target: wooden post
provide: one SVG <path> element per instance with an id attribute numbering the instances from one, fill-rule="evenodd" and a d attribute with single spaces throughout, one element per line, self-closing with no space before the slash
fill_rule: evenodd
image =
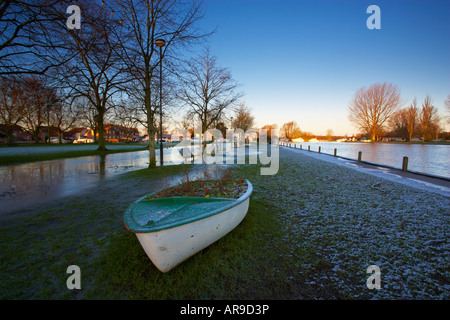
<path id="1" fill-rule="evenodd" d="M 363 152 L 359 151 L 358 156 L 358 162 L 361 162 L 362 158 L 362 153 Z"/>
<path id="2" fill-rule="evenodd" d="M 403 157 L 402 170 L 403 171 L 408 171 L 408 157 Z"/>
<path id="3" fill-rule="evenodd" d="M 308 151 L 310 151 L 310 146 L 308 144 Z"/>
<path id="4" fill-rule="evenodd" d="M 302 145 L 300 145 L 300 150 L 302 150 Z"/>
<path id="5" fill-rule="evenodd" d="M 337 154 L 337 149 L 335 147 L 334 151 L 334 155 L 336 158 Z"/>
<path id="6" fill-rule="evenodd" d="M 318 153 L 321 153 L 321 147 L 319 145 L 318 149 Z"/>

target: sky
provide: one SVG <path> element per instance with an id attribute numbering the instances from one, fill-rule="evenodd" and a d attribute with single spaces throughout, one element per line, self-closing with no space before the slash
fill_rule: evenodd
<path id="1" fill-rule="evenodd" d="M 407 106 L 416 97 L 419 107 L 428 94 L 442 115 L 446 115 L 444 101 L 450 93 L 450 1 L 378 0 L 349 0 L 204 0 L 206 12 L 202 25 L 207 30 L 217 29 L 207 44 L 219 65 L 230 70 L 234 79 L 242 85 L 243 99 L 255 117 L 257 127 L 274 123 L 281 127 L 285 122 L 296 121 L 301 130 L 324 136 L 329 128 L 336 135 L 351 135 L 360 132 L 348 119 L 348 106 L 358 88 L 376 83 L 387 82 L 399 86 L 403 105 Z M 380 9 L 380 29 L 368 29 L 366 22 L 373 14 L 365 12 L 370 5 L 377 5 Z M 448 123 L 444 128 L 450 130 Z"/>

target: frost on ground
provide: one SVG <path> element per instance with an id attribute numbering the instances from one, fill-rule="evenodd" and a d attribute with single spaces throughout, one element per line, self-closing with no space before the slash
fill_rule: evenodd
<path id="1" fill-rule="evenodd" d="M 255 173 L 250 179 L 254 185 L 254 197 L 271 203 L 283 221 L 284 231 L 283 247 L 287 248 L 280 260 L 289 265 L 290 277 L 298 286 L 321 286 L 327 294 L 325 298 L 368 299 L 450 299 L 450 245 L 448 237 L 450 217 L 450 198 L 397 183 L 280 148 L 280 170 L 275 176 L 261 176 Z M 366 283 L 369 276 L 366 269 L 371 265 L 378 265 L 381 271 L 381 289 L 368 290 Z"/>

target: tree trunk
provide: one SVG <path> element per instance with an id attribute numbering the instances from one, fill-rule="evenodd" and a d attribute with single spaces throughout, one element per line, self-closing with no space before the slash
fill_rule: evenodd
<path id="1" fill-rule="evenodd" d="M 153 125 L 153 118 L 151 112 L 151 110 L 147 109 L 147 119 L 149 148 L 149 168 L 155 168 L 156 166 L 156 161 L 155 142 L 154 138 L 155 136 L 155 129 Z"/>
<path id="2" fill-rule="evenodd" d="M 105 132 L 103 120 L 103 113 L 99 113 L 98 118 L 98 135 L 99 133 L 98 146 L 97 151 L 108 151 L 105 144 L 104 133 Z"/>
<path id="3" fill-rule="evenodd" d="M 35 129 L 37 130 L 33 131 L 33 139 L 36 144 L 39 144 L 39 129 Z"/>
<path id="4" fill-rule="evenodd" d="M 155 129 L 153 121 L 154 119 L 154 112 L 152 111 L 151 100 L 151 82 L 149 64 L 146 59 L 145 79 L 144 98 L 144 103 L 146 111 L 147 119 L 147 124 L 149 143 L 149 168 L 156 168 L 156 159 L 155 142 L 154 137 L 155 139 Z"/>
<path id="5" fill-rule="evenodd" d="M 149 137 L 149 168 L 152 168 L 156 167 L 156 159 L 155 142 L 154 138 L 155 134 L 155 130 L 153 129 L 149 130 L 148 129 Z"/>
<path id="6" fill-rule="evenodd" d="M 8 145 L 13 145 L 15 144 L 13 132 L 13 128 L 12 126 L 8 126 L 7 132 L 8 138 Z"/>

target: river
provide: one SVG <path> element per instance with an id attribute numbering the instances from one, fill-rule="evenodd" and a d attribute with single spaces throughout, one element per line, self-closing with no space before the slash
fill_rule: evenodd
<path id="1" fill-rule="evenodd" d="M 292 147 L 294 145 L 299 148 L 307 149 L 309 145 L 311 151 L 318 151 L 319 146 L 321 149 L 321 153 L 334 154 L 334 149 L 337 149 L 337 155 L 340 156 L 353 159 L 358 159 L 358 153 L 362 151 L 362 160 L 378 164 L 386 165 L 401 169 L 402 167 L 403 157 L 408 157 L 408 170 L 449 178 L 450 178 L 450 145 L 412 144 L 388 143 L 370 143 L 348 142 L 304 142 L 300 143 L 291 143 Z"/>

